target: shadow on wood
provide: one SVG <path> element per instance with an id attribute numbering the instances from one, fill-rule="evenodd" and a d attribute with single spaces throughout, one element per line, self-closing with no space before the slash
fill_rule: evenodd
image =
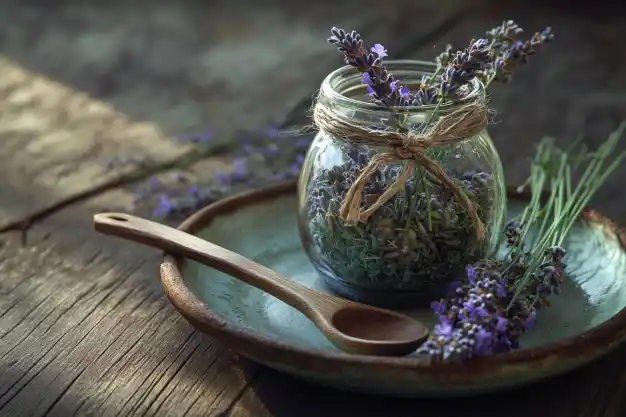
<path id="1" fill-rule="evenodd" d="M 618 390 L 626 385 L 626 376 L 623 371 L 626 360 L 626 345 L 608 356 L 577 371 L 520 389 L 469 398 L 455 399 L 397 399 L 355 394 L 312 385 L 266 368 L 261 368 L 259 375 L 251 374 L 247 378 L 255 378 L 252 386 L 232 408 L 232 416 L 317 417 L 341 417 L 349 415 L 370 416 L 394 415 L 399 417 L 420 415 L 427 416 L 479 416 L 504 413 L 509 417 L 572 417 L 576 416 L 593 417 L 621 417 L 626 410 Z M 266 410 L 265 415 L 253 412 L 260 409 Z"/>

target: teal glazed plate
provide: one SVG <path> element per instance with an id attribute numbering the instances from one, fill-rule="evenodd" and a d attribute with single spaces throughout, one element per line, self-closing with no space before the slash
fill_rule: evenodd
<path id="1" fill-rule="evenodd" d="M 378 357 L 347 354 L 334 347 L 313 324 L 300 313 L 272 296 L 206 266 L 167 255 L 161 266 L 161 277 L 167 295 L 176 308 L 193 326 L 244 356 L 272 368 L 312 382 L 347 390 L 400 397 L 441 397 L 479 394 L 522 385 L 571 370 L 605 354 L 626 338 L 626 233 L 612 222 L 595 211 L 585 210 L 566 241 L 568 272 L 562 294 L 552 298 L 552 307 L 539 312 L 536 328 L 523 337 L 521 349 L 507 354 L 473 360 L 460 364 L 430 364 L 412 355 L 400 358 Z M 327 292 L 302 248 L 297 227 L 297 207 L 296 182 L 291 182 L 238 195 L 209 206 L 187 219 L 179 228 L 250 258 L 307 286 Z M 520 213 L 526 199 L 510 190 L 509 195 L 509 215 Z M 434 316 L 429 310 L 406 312 L 434 326 Z"/>

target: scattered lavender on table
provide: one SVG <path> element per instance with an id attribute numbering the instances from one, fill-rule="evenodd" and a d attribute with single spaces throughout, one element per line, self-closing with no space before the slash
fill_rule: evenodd
<path id="1" fill-rule="evenodd" d="M 230 170 L 216 173 L 213 178 L 200 178 L 199 181 L 193 180 L 189 174 L 180 173 L 172 175 L 165 181 L 155 177 L 150 178 L 135 189 L 134 204 L 151 207 L 152 214 L 156 217 L 169 219 L 185 217 L 205 206 L 236 192 L 264 186 L 274 182 L 297 178 L 304 159 L 304 155 L 312 139 L 310 136 L 297 136 L 286 134 L 278 134 L 280 129 L 271 126 L 263 130 L 238 132 L 235 139 L 240 150 L 239 155 L 235 156 Z M 208 129 L 198 135 L 183 135 L 175 139 L 178 143 L 196 146 L 208 146 L 213 139 L 212 131 Z M 118 160 L 112 162 L 119 164 Z"/>
<path id="2" fill-rule="evenodd" d="M 566 271 L 565 258 L 568 252 L 562 246 L 566 235 L 582 209 L 626 156 L 624 152 L 615 155 L 616 146 L 626 129 L 625 121 L 595 152 L 575 157 L 555 147 L 552 141 L 546 139 L 540 143 L 533 163 L 530 182 L 532 189 L 531 201 L 520 217 L 510 220 L 503 230 L 508 254 L 502 259 L 485 259 L 469 265 L 464 279 L 451 285 L 445 297 L 432 303 L 431 307 L 439 320 L 429 338 L 418 350 L 417 354 L 441 362 L 458 362 L 476 357 L 505 353 L 520 347 L 520 337 L 534 327 L 538 311 L 550 305 L 549 297 L 560 294 Z M 582 171 L 579 185 L 572 189 L 572 179 L 576 166 Z M 549 198 L 542 203 L 542 191 L 549 186 L 551 191 Z M 529 237 L 531 230 L 537 233 L 533 239 Z"/>

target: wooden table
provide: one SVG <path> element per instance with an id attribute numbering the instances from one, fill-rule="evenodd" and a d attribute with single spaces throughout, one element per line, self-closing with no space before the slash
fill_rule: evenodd
<path id="1" fill-rule="evenodd" d="M 0 5 L 0 416 L 255 416 L 404 416 L 617 417 L 626 415 L 626 347 L 577 372 L 520 390 L 472 399 L 441 401 L 392 400 L 348 394 L 301 383 L 236 357 L 219 344 L 193 330 L 169 305 L 156 278 L 159 253 L 93 234 L 90 223 L 92 213 L 113 208 L 149 215 L 149 206 L 133 206 L 132 197 L 138 181 L 154 174 L 164 183 L 175 181 L 178 167 L 199 181 L 229 167 L 235 147 L 231 139 L 236 130 L 260 128 L 272 122 L 291 124 L 303 123 L 312 95 L 324 76 L 340 63 L 340 58 L 324 40 L 332 24 L 360 30 L 369 43 L 382 42 L 394 57 L 430 58 L 449 41 L 459 46 L 505 18 L 514 18 L 531 32 L 547 24 L 554 26 L 558 39 L 508 86 L 494 91 L 492 102 L 498 121 L 491 129 L 511 183 L 523 179 L 534 142 L 545 134 L 556 135 L 563 144 L 582 131 L 592 147 L 626 116 L 626 60 L 623 53 L 626 26 L 616 18 L 620 13 L 595 5 L 552 9 L 514 2 L 467 2 L 418 0 L 283 2 L 273 1 L 205 2 L 154 1 L 137 8 L 121 2 L 24 2 L 1 0 Z M 623 168 L 594 200 L 606 214 L 624 222 Z M 214 133 L 211 152 L 198 152 L 171 139 L 175 134 L 202 130 L 208 124 Z M 110 167 L 113 157 L 146 159 L 143 164 Z"/>

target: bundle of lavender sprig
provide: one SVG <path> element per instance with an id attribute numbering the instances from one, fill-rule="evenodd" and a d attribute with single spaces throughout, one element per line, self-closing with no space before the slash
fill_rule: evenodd
<path id="1" fill-rule="evenodd" d="M 418 106 L 443 103 L 447 101 L 453 101 L 463 97 L 469 92 L 468 84 L 474 77 L 479 77 L 487 87 L 493 82 L 505 83 L 509 81 L 515 69 L 527 62 L 529 57 L 537 52 L 542 45 L 554 39 L 550 26 L 534 34 L 529 40 L 524 41 L 517 39 L 523 30 L 514 22 L 510 20 L 486 32 L 486 38 L 471 41 L 467 48 L 455 52 L 450 44 L 436 59 L 437 69 L 432 75 L 424 76 L 420 85 L 416 91 L 412 91 L 393 76 L 385 67 L 384 59 L 387 55 L 386 49 L 380 44 L 375 44 L 367 53 L 359 33 L 333 27 L 328 42 L 335 45 L 344 55 L 346 63 L 362 73 L 362 81 L 375 103 L 389 107 Z"/>
<path id="2" fill-rule="evenodd" d="M 531 175 L 526 184 L 532 188 L 532 199 L 519 218 L 509 221 L 504 230 L 508 252 L 504 259 L 485 259 L 467 267 L 465 280 L 451 284 L 447 297 L 431 304 L 440 321 L 427 341 L 418 350 L 418 354 L 429 357 L 435 361 L 462 361 L 473 357 L 504 353 L 519 347 L 519 337 L 535 325 L 537 310 L 550 305 L 548 296 L 559 294 L 564 279 L 566 250 L 561 246 L 568 232 L 589 200 L 625 157 L 625 153 L 614 156 L 617 143 L 626 129 L 626 121 L 594 152 L 588 153 L 583 150 L 574 156 L 571 151 L 558 149 L 551 140 L 545 139 L 539 144 L 531 169 Z M 573 186 L 572 176 L 578 173 L 582 176 L 577 186 Z M 545 188 L 551 189 L 548 199 L 543 198 Z"/>

